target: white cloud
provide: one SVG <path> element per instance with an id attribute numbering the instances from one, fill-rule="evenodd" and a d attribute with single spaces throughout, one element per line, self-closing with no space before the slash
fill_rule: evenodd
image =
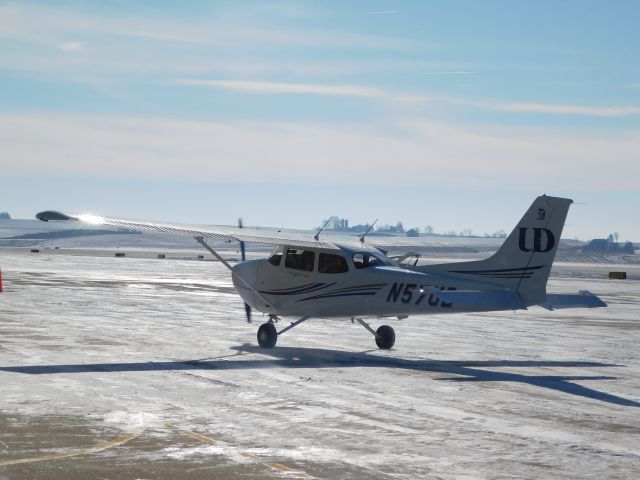
<path id="1" fill-rule="evenodd" d="M 131 39 L 135 38 L 177 44 L 229 47 L 257 47 L 287 45 L 311 47 L 350 48 L 373 50 L 414 48 L 417 43 L 408 39 L 395 37 L 352 33 L 326 29 L 284 27 L 280 24 L 273 26 L 253 15 L 250 9 L 244 8 L 243 15 L 226 17 L 221 14 L 205 19 L 178 17 L 168 18 L 169 14 L 158 9 L 150 15 L 138 16 L 123 14 L 91 15 L 68 9 L 26 4 L 9 4 L 0 6 L 0 36 L 33 43 L 45 44 L 48 40 L 62 37 L 91 35 L 107 37 L 113 41 L 119 38 Z M 264 13 L 264 9 L 259 6 L 255 10 Z"/>
<path id="2" fill-rule="evenodd" d="M 623 136 L 568 133 L 552 129 L 530 130 L 522 128 L 465 128 L 444 123 L 418 122 L 399 124 L 383 131 L 352 125 L 232 122 L 196 122 L 157 118 L 12 115 L 0 115 L 0 142 L 3 146 L 0 168 L 4 175 L 67 175 L 106 178 L 232 181 L 335 185 L 351 185 L 357 178 L 360 185 L 383 186 L 400 179 L 407 186 L 428 185 L 489 188 L 529 188 L 538 184 L 542 190 L 585 189 L 603 189 L 637 190 L 637 180 L 640 176 L 640 132 Z"/>
<path id="3" fill-rule="evenodd" d="M 461 70 L 459 71 L 444 71 L 428 72 L 424 72 L 423 75 L 430 76 L 438 76 L 443 75 L 441 76 L 452 75 L 466 75 L 475 74 L 475 72 L 473 71 L 465 71 Z"/>
<path id="4" fill-rule="evenodd" d="M 85 45 L 81 42 L 68 42 L 57 45 L 58 49 L 64 52 L 69 53 L 73 53 L 82 52 L 86 50 L 86 49 Z"/>
<path id="5" fill-rule="evenodd" d="M 352 85 L 317 84 L 269 82 L 263 81 L 228 80 L 180 79 L 175 82 L 184 85 L 208 87 L 251 94 L 304 94 L 334 96 L 362 97 L 408 103 L 441 102 L 478 108 L 525 113 L 540 113 L 552 115 L 569 115 L 603 117 L 620 117 L 634 115 L 640 115 L 640 107 L 632 106 L 611 106 L 601 107 L 577 105 L 548 104 L 534 103 L 504 103 L 476 101 L 446 97 L 436 97 L 417 93 L 415 94 L 389 91 L 381 88 Z"/>
<path id="6" fill-rule="evenodd" d="M 227 90 L 247 93 L 262 94 L 307 94 L 337 96 L 364 97 L 381 97 L 390 96 L 383 90 L 378 88 L 349 85 L 310 84 L 300 83 L 286 83 L 255 81 L 229 80 L 211 80 L 183 79 L 175 82 L 184 85 L 211 87 Z"/>
<path id="7" fill-rule="evenodd" d="M 273 7 L 242 8 L 242 15 L 232 15 L 228 18 L 221 14 L 200 18 L 188 15 L 172 17 L 161 8 L 155 8 L 143 15 L 122 11 L 100 15 L 87 13 L 71 8 L 15 3 L 0 6 L 0 40 L 8 40 L 0 51 L 0 69 L 11 72 L 25 73 L 93 85 L 102 81 L 125 85 L 133 79 L 143 78 L 147 81 L 163 81 L 168 76 L 198 75 L 255 77 L 279 75 L 287 77 L 349 75 L 380 70 L 395 71 L 415 71 L 426 68 L 458 69 L 469 68 L 463 64 L 420 61 L 394 57 L 387 60 L 384 55 L 362 55 L 362 51 L 389 52 L 416 48 L 413 41 L 389 36 L 360 34 L 325 28 L 299 28 L 295 22 L 283 26 L 281 19 L 274 23 L 272 15 L 263 15 Z M 321 59 L 308 56 L 309 51 L 320 50 L 326 53 L 334 49 L 340 50 L 341 56 L 324 55 Z M 86 50 L 90 44 L 90 55 L 72 55 Z M 299 51 L 302 47 L 306 53 L 303 57 Z M 342 55 L 346 50 L 353 55 Z M 52 54 L 51 45 L 57 49 Z"/>
<path id="8" fill-rule="evenodd" d="M 640 107 L 634 106 L 609 106 L 601 107 L 574 105 L 552 104 L 526 103 L 509 103 L 497 104 L 482 103 L 478 106 L 485 106 L 492 109 L 516 112 L 539 113 L 558 115 L 573 115 L 603 117 L 620 117 L 640 114 Z"/>

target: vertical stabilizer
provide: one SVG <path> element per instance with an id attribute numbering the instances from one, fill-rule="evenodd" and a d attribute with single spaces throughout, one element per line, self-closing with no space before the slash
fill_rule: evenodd
<path id="1" fill-rule="evenodd" d="M 518 293 L 526 305 L 533 305 L 546 302 L 546 285 L 554 258 L 558 247 L 569 207 L 573 201 L 569 199 L 543 195 L 537 197 L 520 221 L 497 252 L 487 260 L 428 266 L 421 270 L 431 272 L 439 272 L 472 277 L 505 287 Z"/>

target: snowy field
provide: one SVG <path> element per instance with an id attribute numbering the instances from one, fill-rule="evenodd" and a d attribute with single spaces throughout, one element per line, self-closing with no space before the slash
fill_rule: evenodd
<path id="1" fill-rule="evenodd" d="M 255 334 L 261 318 L 248 325 L 227 271 L 217 262 L 77 255 L 3 248 L 0 257 L 5 292 L 0 297 L 0 479 L 81 479 L 85 478 L 162 479 L 246 478 L 401 479 L 635 479 L 640 478 L 640 281 L 607 281 L 605 269 L 565 264 L 550 281 L 549 291 L 591 290 L 611 305 L 607 309 L 549 312 L 538 308 L 516 313 L 426 316 L 388 322 L 397 330 L 394 350 L 378 351 L 369 332 L 344 320 L 311 320 L 280 337 L 277 348 L 267 352 L 256 347 Z"/>

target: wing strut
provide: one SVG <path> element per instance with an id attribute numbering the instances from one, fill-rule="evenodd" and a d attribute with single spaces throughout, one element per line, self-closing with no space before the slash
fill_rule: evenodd
<path id="1" fill-rule="evenodd" d="M 206 249 L 227 268 L 233 273 L 233 270 L 230 264 L 213 249 L 208 245 L 204 238 L 205 237 L 197 236 L 199 237 L 194 237 L 197 242 L 199 243 Z"/>
<path id="2" fill-rule="evenodd" d="M 279 336 L 284 333 L 307 320 L 311 317 L 305 316 L 294 322 L 291 322 L 290 325 L 281 330 L 282 331 L 277 332 L 278 337 Z"/>
<path id="3" fill-rule="evenodd" d="M 263 302 L 265 306 L 270 307 L 270 302 L 257 290 L 252 286 L 242 277 L 235 272 L 230 264 L 212 248 L 207 244 L 206 240 L 202 237 L 198 236 L 199 237 L 194 237 L 196 241 L 202 245 L 206 249 L 217 259 L 226 267 L 230 270 L 233 276 L 241 281 L 247 289 L 251 290 L 256 296 L 258 298 Z M 248 317 L 248 321 L 250 321 L 250 317 Z"/>
<path id="4" fill-rule="evenodd" d="M 245 243 L 242 239 L 239 243 L 241 254 L 241 258 L 242 262 L 246 262 L 246 252 Z M 244 303 L 247 322 L 251 324 L 251 306 L 246 302 Z M 238 220 L 238 226 L 241 230 L 243 227 L 243 223 L 241 217 Z"/>

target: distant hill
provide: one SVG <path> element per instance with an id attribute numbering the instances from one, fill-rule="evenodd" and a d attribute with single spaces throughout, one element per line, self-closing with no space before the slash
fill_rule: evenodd
<path id="1" fill-rule="evenodd" d="M 2 211 L 1 213 L 0 211 L 0 219 L 5 219 L 10 220 L 11 218 L 10 214 L 6 211 Z"/>

